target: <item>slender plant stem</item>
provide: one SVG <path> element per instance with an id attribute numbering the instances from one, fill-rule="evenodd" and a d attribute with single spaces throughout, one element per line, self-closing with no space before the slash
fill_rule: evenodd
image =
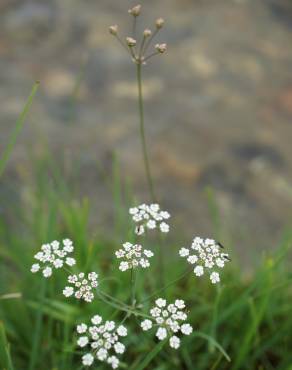
<path id="1" fill-rule="evenodd" d="M 135 307 L 136 300 L 135 295 L 136 287 L 137 273 L 133 267 L 131 270 L 131 303 L 132 307 Z"/>
<path id="2" fill-rule="evenodd" d="M 138 95 L 138 105 L 139 109 L 140 129 L 140 133 L 143 155 L 144 163 L 146 174 L 149 191 L 151 198 L 152 202 L 156 201 L 156 199 L 152 177 L 150 167 L 148 156 L 146 140 L 144 122 L 144 107 L 143 103 L 142 80 L 142 67 L 141 63 L 137 63 L 137 73 Z"/>
<path id="3" fill-rule="evenodd" d="M 140 303 L 142 304 L 146 302 L 151 299 L 151 298 L 159 293 L 164 291 L 165 290 L 169 287 L 173 285 L 177 282 L 181 280 L 193 270 L 191 269 L 187 269 L 186 271 L 177 278 L 166 285 L 160 289 L 156 291 L 152 294 L 146 298 L 141 302 Z"/>

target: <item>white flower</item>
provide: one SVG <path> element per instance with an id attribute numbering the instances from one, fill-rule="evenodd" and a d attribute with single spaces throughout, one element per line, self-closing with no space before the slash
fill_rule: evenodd
<path id="1" fill-rule="evenodd" d="M 76 260 L 74 258 L 68 257 L 66 259 L 66 264 L 71 267 L 72 266 L 76 264 Z"/>
<path id="2" fill-rule="evenodd" d="M 125 327 L 122 325 L 120 325 L 117 329 L 117 331 L 118 335 L 123 337 L 127 336 L 127 331 L 126 327 Z"/>
<path id="3" fill-rule="evenodd" d="M 166 306 L 166 300 L 161 298 L 158 298 L 155 302 L 158 307 L 161 308 Z"/>
<path id="4" fill-rule="evenodd" d="M 143 331 L 150 330 L 153 326 L 158 327 L 155 335 L 159 340 L 163 340 L 170 336 L 174 333 L 178 333 L 180 332 L 185 335 L 190 335 L 193 329 L 191 325 L 183 322 L 187 319 L 187 314 L 183 311 L 185 308 L 185 302 L 180 299 L 175 300 L 175 303 L 167 304 L 166 300 L 162 298 L 158 298 L 155 302 L 156 305 L 150 309 L 150 314 L 153 320 L 147 319 L 141 322 L 141 327 Z M 171 347 L 177 349 L 180 345 L 180 340 L 177 336 L 173 335 L 170 339 L 169 343 Z"/>
<path id="5" fill-rule="evenodd" d="M 79 338 L 77 342 L 78 346 L 83 347 L 85 347 L 89 342 L 89 340 L 87 336 L 83 336 Z"/>
<path id="6" fill-rule="evenodd" d="M 152 321 L 148 319 L 145 320 L 141 322 L 141 327 L 143 331 L 146 331 L 151 329 L 152 327 Z"/>
<path id="7" fill-rule="evenodd" d="M 114 346 L 115 351 L 117 354 L 121 354 L 124 353 L 125 349 L 125 348 L 124 344 L 123 344 L 119 342 L 117 342 Z"/>
<path id="8" fill-rule="evenodd" d="M 35 254 L 34 257 L 38 262 L 38 263 L 33 264 L 31 268 L 31 272 L 35 273 L 41 270 L 44 277 L 49 278 L 52 274 L 54 269 L 59 269 L 63 267 L 65 263 L 70 266 L 73 266 L 76 262 L 74 258 L 66 256 L 74 251 L 73 243 L 68 239 L 66 239 L 61 243 L 55 240 L 50 243 L 43 244 L 40 251 Z"/>
<path id="9" fill-rule="evenodd" d="M 110 356 L 110 358 L 109 356 L 107 360 L 108 364 L 110 364 L 114 370 L 115 369 L 119 366 L 119 361 L 117 357 L 115 356 Z"/>
<path id="10" fill-rule="evenodd" d="M 130 268 L 128 262 L 122 261 L 119 266 L 119 269 L 123 272 L 129 269 Z"/>
<path id="11" fill-rule="evenodd" d="M 197 277 L 204 275 L 205 271 L 209 272 L 211 282 L 214 284 L 218 283 L 220 280 L 220 276 L 218 272 L 213 269 L 217 267 L 223 268 L 228 260 L 229 262 L 229 257 L 227 253 L 222 253 L 223 246 L 219 243 L 214 240 L 209 238 L 205 239 L 199 237 L 193 239 L 192 244 L 190 248 L 181 248 L 178 254 L 182 257 L 186 257 L 189 263 L 195 265 L 194 269 L 194 273 Z"/>
<path id="12" fill-rule="evenodd" d="M 181 248 L 179 251 L 179 255 L 182 257 L 185 257 L 189 255 L 189 249 L 185 248 Z"/>
<path id="13" fill-rule="evenodd" d="M 123 249 L 119 249 L 115 254 L 118 259 L 124 259 L 124 260 L 120 262 L 119 269 L 122 271 L 126 271 L 126 270 L 139 267 L 146 268 L 150 266 L 148 259 L 152 257 L 153 256 L 153 252 L 149 250 L 144 250 L 141 245 L 137 244 L 134 244 L 127 242 L 123 244 Z"/>
<path id="14" fill-rule="evenodd" d="M 220 278 L 219 273 L 215 272 L 212 272 L 210 276 L 210 279 L 213 284 L 217 284 L 215 283 L 220 282 Z"/>
<path id="15" fill-rule="evenodd" d="M 179 309 L 184 309 L 185 307 L 185 302 L 183 300 L 179 299 L 178 299 L 176 300 L 175 301 L 175 306 Z"/>
<path id="16" fill-rule="evenodd" d="M 85 354 L 82 358 L 82 362 L 84 366 L 91 366 L 95 358 L 100 361 L 108 363 L 114 369 L 119 366 L 119 360 L 116 355 L 124 353 L 125 349 L 125 345 L 119 341 L 119 337 L 126 336 L 127 334 L 127 329 L 122 325 L 116 328 L 116 325 L 114 321 L 103 321 L 102 316 L 96 315 L 91 318 L 92 327 L 83 323 L 77 326 L 77 330 L 78 334 L 82 334 L 77 341 L 78 346 L 82 348 L 88 346 L 92 352 Z"/>
<path id="17" fill-rule="evenodd" d="M 86 332 L 87 330 L 87 325 L 83 323 L 78 325 L 77 326 L 77 333 L 82 334 Z"/>
<path id="18" fill-rule="evenodd" d="M 193 329 L 191 325 L 187 323 L 185 325 L 184 323 L 181 327 L 181 332 L 186 335 L 190 335 L 193 331 Z"/>
<path id="19" fill-rule="evenodd" d="M 138 235 L 142 235 L 145 233 L 146 229 L 151 230 L 155 230 L 153 229 L 159 228 L 161 232 L 165 233 L 169 232 L 169 225 L 164 221 L 170 218 L 170 213 L 161 210 L 159 204 L 152 204 L 148 205 L 144 204 L 139 205 L 141 206 L 130 208 L 129 213 L 131 216 L 133 221 L 138 224 L 135 229 L 135 233 Z"/>
<path id="20" fill-rule="evenodd" d="M 67 297 L 68 297 L 74 294 L 76 299 L 82 299 L 87 302 L 91 302 L 94 298 L 94 294 L 93 294 L 92 290 L 98 286 L 98 282 L 97 280 L 98 274 L 94 273 L 96 272 L 92 272 L 87 275 L 87 279 L 84 273 L 80 273 L 77 275 L 70 275 L 68 278 L 68 283 L 72 284 L 73 286 L 68 286 L 63 290 L 63 294 Z"/>
<path id="21" fill-rule="evenodd" d="M 74 293 L 74 289 L 71 287 L 66 286 L 63 290 L 63 294 L 65 297 L 69 297 L 73 295 Z"/>
<path id="22" fill-rule="evenodd" d="M 196 276 L 202 276 L 204 274 L 204 270 L 203 266 L 198 265 L 194 268 L 194 272 Z"/>
<path id="23" fill-rule="evenodd" d="M 102 317 L 98 315 L 94 315 L 96 316 L 93 316 L 91 320 L 92 324 L 97 325 L 99 325 L 102 321 Z"/>
<path id="24" fill-rule="evenodd" d="M 36 264 L 33 264 L 31 268 L 31 272 L 34 273 L 38 272 L 40 268 L 40 265 L 38 263 L 34 263 Z"/>
<path id="25" fill-rule="evenodd" d="M 52 274 L 52 268 L 50 267 L 45 267 L 43 270 L 43 276 L 46 278 L 50 277 Z"/>
<path id="26" fill-rule="evenodd" d="M 156 333 L 157 338 L 160 340 L 164 340 L 167 336 L 167 330 L 165 328 L 161 327 L 159 327 Z"/>
<path id="27" fill-rule="evenodd" d="M 180 339 L 176 336 L 172 336 L 169 341 L 170 347 L 175 348 L 173 349 L 178 349 L 180 346 Z"/>
<path id="28" fill-rule="evenodd" d="M 169 231 L 169 225 L 167 223 L 163 222 L 160 224 L 160 228 L 161 232 L 166 233 L 170 232 Z"/>
<path id="29" fill-rule="evenodd" d="M 82 364 L 85 366 L 91 366 L 94 360 L 94 358 L 92 354 L 89 353 L 85 354 L 82 358 Z"/>

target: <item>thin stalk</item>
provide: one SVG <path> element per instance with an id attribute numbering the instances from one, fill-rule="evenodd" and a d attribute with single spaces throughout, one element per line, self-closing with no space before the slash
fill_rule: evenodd
<path id="1" fill-rule="evenodd" d="M 136 283 L 136 279 L 137 277 L 136 272 L 134 268 L 132 268 L 131 271 L 131 303 L 132 307 L 135 307 L 135 303 L 136 301 L 135 297 Z"/>
<path id="2" fill-rule="evenodd" d="M 140 304 L 142 304 L 146 302 L 151 299 L 151 298 L 159 293 L 164 291 L 165 290 L 169 287 L 173 285 L 177 282 L 181 280 L 193 270 L 191 269 L 187 269 L 184 273 L 174 280 L 167 284 L 167 285 L 156 291 L 152 294 L 143 300 L 142 301 Z"/>
<path id="3" fill-rule="evenodd" d="M 148 156 L 146 140 L 144 122 L 144 106 L 143 102 L 142 81 L 142 67 L 141 63 L 137 63 L 137 73 L 138 95 L 138 105 L 139 109 L 140 131 L 140 135 L 142 147 L 144 163 L 149 191 L 151 198 L 152 201 L 155 202 L 156 198 L 154 190 L 154 187 L 151 173 L 150 168 Z"/>
<path id="4" fill-rule="evenodd" d="M 6 167 L 8 161 L 11 155 L 13 149 L 15 145 L 17 139 L 22 129 L 26 117 L 29 112 L 31 106 L 35 95 L 38 89 L 40 83 L 38 80 L 33 86 L 31 92 L 23 109 L 23 110 L 18 118 L 18 119 L 9 139 L 8 138 L 8 143 L 5 149 L 3 154 L 0 157 L 0 177 L 1 177 Z"/>

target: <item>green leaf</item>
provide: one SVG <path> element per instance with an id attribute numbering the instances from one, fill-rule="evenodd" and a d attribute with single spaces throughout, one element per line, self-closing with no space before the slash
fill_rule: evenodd
<path id="1" fill-rule="evenodd" d="M 25 105 L 18 119 L 9 139 L 7 146 L 4 152 L 0 158 L 0 177 L 2 176 L 12 152 L 14 146 L 19 135 L 21 131 L 26 117 L 29 111 L 34 97 L 38 89 L 40 83 L 38 80 L 33 86 L 33 87 Z"/>
<path id="2" fill-rule="evenodd" d="M 152 351 L 148 353 L 142 362 L 137 367 L 135 364 L 133 368 L 130 369 L 135 370 L 141 370 L 145 369 L 148 365 L 153 359 L 162 349 L 166 342 L 166 340 L 164 340 L 160 342 L 152 349 Z"/>
<path id="3" fill-rule="evenodd" d="M 10 350 L 6 335 L 4 326 L 3 322 L 0 322 L 0 364 L 1 369 L 6 370 L 13 370 L 13 367 L 10 354 Z"/>

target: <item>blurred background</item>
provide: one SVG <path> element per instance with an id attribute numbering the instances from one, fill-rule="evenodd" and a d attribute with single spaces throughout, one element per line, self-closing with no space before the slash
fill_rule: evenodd
<path id="1" fill-rule="evenodd" d="M 284 230 L 291 222 L 292 190 L 291 130 L 292 108 L 292 2 L 288 0 L 156 0 L 139 1 L 143 6 L 140 28 L 152 27 L 156 18 L 162 16 L 167 21 L 158 40 L 168 43 L 168 54 L 153 59 L 144 69 L 144 84 L 146 127 L 152 169 L 158 194 L 163 207 L 172 213 L 176 231 L 172 239 L 188 245 L 193 235 L 216 236 L 224 243 L 232 244 L 236 253 L 249 265 L 253 259 L 254 254 L 276 246 Z M 34 81 L 40 79 L 41 85 L 0 185 L 0 215 L 17 227 L 17 217 L 13 211 L 15 205 L 29 206 L 35 178 L 35 163 L 49 157 L 59 165 L 61 175 L 79 198 L 90 198 L 92 228 L 111 229 L 113 206 L 112 193 L 106 185 L 105 176 L 112 173 L 113 157 L 117 157 L 124 181 L 130 184 L 137 201 L 148 201 L 139 137 L 135 69 L 128 56 L 108 32 L 108 25 L 117 24 L 125 36 L 130 35 L 131 21 L 126 9 L 137 3 L 124 0 L 37 0 L 0 0 L 0 152 L 4 148 Z M 52 174 L 47 170 L 48 181 Z"/>

